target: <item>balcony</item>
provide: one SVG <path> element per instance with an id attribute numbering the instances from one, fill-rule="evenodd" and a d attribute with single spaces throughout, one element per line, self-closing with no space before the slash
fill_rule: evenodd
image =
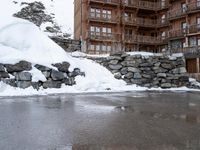
<path id="1" fill-rule="evenodd" d="M 187 12 L 189 13 L 200 12 L 200 2 L 195 2 L 193 3 L 189 3 L 188 6 Z"/>
<path id="2" fill-rule="evenodd" d="M 187 29 L 180 29 L 176 30 L 173 30 L 169 31 L 169 38 L 172 39 L 177 39 L 185 37 L 185 36 L 187 33 Z"/>
<path id="3" fill-rule="evenodd" d="M 191 47 L 178 48 L 174 48 L 174 50 L 172 47 L 171 52 L 174 53 L 185 53 L 183 54 L 187 57 L 185 58 L 191 58 L 189 57 L 193 58 L 192 57 L 200 56 L 200 46 L 193 46 Z"/>
<path id="4" fill-rule="evenodd" d="M 140 18 L 132 17 L 123 17 L 123 23 L 129 25 L 139 26 L 146 27 L 150 27 L 152 28 L 164 26 L 168 25 L 168 23 L 169 23 L 167 19 L 162 20 L 158 19 L 157 20 L 153 19 Z"/>
<path id="5" fill-rule="evenodd" d="M 100 41 L 115 42 L 120 42 L 120 34 L 109 33 L 97 32 L 89 31 L 88 34 L 88 39 L 96 41 Z"/>
<path id="6" fill-rule="evenodd" d="M 185 17 L 186 14 L 194 13 L 196 12 L 200 12 L 200 2 L 193 2 L 195 3 L 190 3 L 184 8 L 179 8 L 175 10 L 172 10 L 168 12 L 168 16 L 169 20 L 179 19 L 180 18 Z"/>
<path id="7" fill-rule="evenodd" d="M 196 24 L 194 25 L 190 25 L 188 29 L 188 33 L 191 34 L 195 34 L 200 33 L 200 24 Z"/>
<path id="8" fill-rule="evenodd" d="M 168 8 L 169 5 L 167 4 L 169 4 L 168 1 L 164 2 L 157 2 L 141 1 L 129 1 L 123 0 L 122 2 L 123 6 L 127 7 L 131 7 L 136 8 L 149 10 L 156 11 Z"/>
<path id="9" fill-rule="evenodd" d="M 150 36 L 134 35 L 124 35 L 124 41 L 127 43 L 131 43 L 144 44 L 148 44 L 150 45 L 154 44 L 152 45 L 157 44 L 161 44 L 165 42 L 167 38 L 168 37 L 159 37 L 161 36 L 155 37 Z"/>
<path id="10" fill-rule="evenodd" d="M 89 4 L 92 3 L 96 3 L 106 5 L 111 5 L 116 6 L 120 4 L 120 0 L 88 0 Z"/>
<path id="11" fill-rule="evenodd" d="M 96 21 L 94 22 L 108 23 L 115 24 L 119 22 L 119 18 L 111 16 L 111 15 L 102 14 L 98 13 L 100 14 L 94 13 L 90 13 L 88 17 L 89 22 L 90 21 L 94 21 L 92 22 Z"/>

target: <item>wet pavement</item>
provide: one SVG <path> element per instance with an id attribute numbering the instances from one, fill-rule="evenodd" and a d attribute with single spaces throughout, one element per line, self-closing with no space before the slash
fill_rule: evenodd
<path id="1" fill-rule="evenodd" d="M 182 92 L 176 93 L 168 93 L 138 92 L 136 93 L 121 93 L 77 94 L 25 97 L 18 97 L 0 98 L 0 150 L 200 150 L 200 93 L 186 93 Z"/>

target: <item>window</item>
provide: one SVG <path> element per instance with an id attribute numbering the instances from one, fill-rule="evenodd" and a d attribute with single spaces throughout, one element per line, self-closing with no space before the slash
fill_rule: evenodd
<path id="1" fill-rule="evenodd" d="M 161 19 L 161 23 L 164 24 L 166 19 L 166 15 L 164 15 L 166 14 L 162 15 Z"/>
<path id="2" fill-rule="evenodd" d="M 91 44 L 89 48 L 90 50 L 94 50 L 95 49 L 95 45 Z"/>
<path id="3" fill-rule="evenodd" d="M 183 33 L 186 33 L 187 23 L 186 22 L 182 22 L 181 27 Z"/>
<path id="4" fill-rule="evenodd" d="M 196 38 L 197 37 L 193 36 L 189 38 L 189 43 L 191 47 L 196 46 Z"/>
<path id="5" fill-rule="evenodd" d="M 109 10 L 103 10 L 102 13 L 102 15 L 104 19 L 111 19 L 111 11 Z"/>
<path id="6" fill-rule="evenodd" d="M 200 0 L 197 0 L 197 7 L 200 7 Z"/>
<path id="7" fill-rule="evenodd" d="M 166 37 L 166 32 L 162 32 L 162 34 L 161 35 L 163 41 Z"/>
<path id="8" fill-rule="evenodd" d="M 111 46 L 107 46 L 107 51 L 111 51 Z"/>
<path id="9" fill-rule="evenodd" d="M 95 10 L 96 9 L 92 8 L 90 10 L 90 15 L 92 18 L 95 17 Z"/>
<path id="10" fill-rule="evenodd" d="M 181 5 L 182 9 L 182 12 L 186 12 L 187 11 L 187 7 L 186 3 L 182 3 Z"/>
<path id="11" fill-rule="evenodd" d="M 96 45 L 96 51 L 100 51 L 100 45 Z"/>
<path id="12" fill-rule="evenodd" d="M 166 4 L 165 0 L 161 0 L 161 8 L 165 8 L 165 4 Z"/>
<path id="13" fill-rule="evenodd" d="M 200 38 L 198 39 L 197 40 L 197 45 L 200 46 Z"/>

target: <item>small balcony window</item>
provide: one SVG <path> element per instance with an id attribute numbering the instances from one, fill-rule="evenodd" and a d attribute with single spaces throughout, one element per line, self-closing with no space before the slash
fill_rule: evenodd
<path id="1" fill-rule="evenodd" d="M 182 7 L 182 11 L 184 14 L 187 10 L 187 6 L 186 3 L 184 3 L 180 6 Z"/>
<path id="2" fill-rule="evenodd" d="M 200 7 L 200 0 L 197 0 L 197 7 Z"/>

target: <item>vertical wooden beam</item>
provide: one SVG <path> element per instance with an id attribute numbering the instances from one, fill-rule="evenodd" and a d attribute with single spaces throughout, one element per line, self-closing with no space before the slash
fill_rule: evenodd
<path id="1" fill-rule="evenodd" d="M 197 58 L 196 60 L 197 66 L 196 64 L 197 68 L 197 73 L 200 73 L 200 58 Z"/>

